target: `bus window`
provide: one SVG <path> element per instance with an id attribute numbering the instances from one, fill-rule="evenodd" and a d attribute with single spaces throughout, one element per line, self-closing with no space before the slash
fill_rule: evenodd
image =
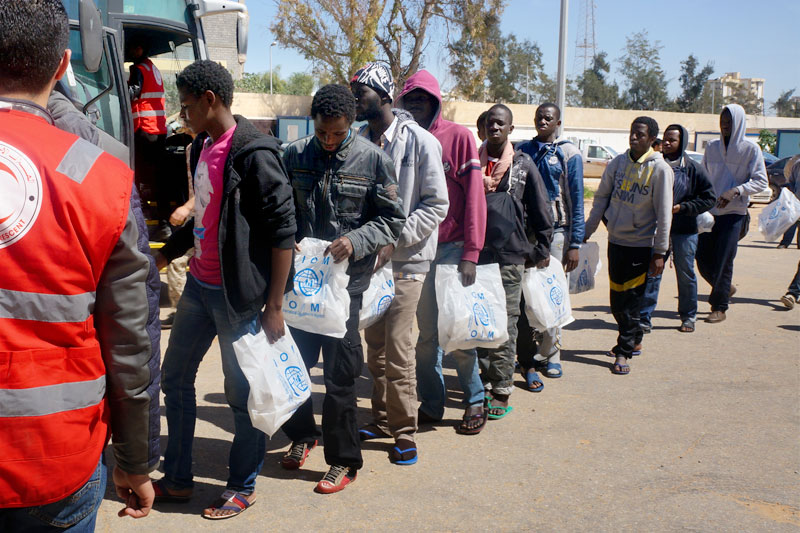
<path id="1" fill-rule="evenodd" d="M 195 55 L 193 43 L 189 41 L 178 44 L 174 41 L 169 42 L 171 50 L 168 52 L 150 56 L 150 58 L 161 73 L 164 84 L 166 96 L 166 112 L 168 117 L 179 112 L 180 107 L 176 85 L 176 76 L 187 66 L 195 61 Z"/>
<path id="2" fill-rule="evenodd" d="M 123 0 L 123 13 L 127 15 L 140 15 L 170 20 L 181 23 L 187 23 L 187 9 L 185 0 Z"/>
<path id="3" fill-rule="evenodd" d="M 103 57 L 100 67 L 97 72 L 91 73 L 86 71 L 83 62 L 81 52 L 80 35 L 77 28 L 72 28 L 70 32 L 69 48 L 72 50 L 71 65 L 72 74 L 66 75 L 65 80 L 71 91 L 73 99 L 83 104 L 87 103 L 110 86 L 110 90 L 94 103 L 88 114 L 89 118 L 100 128 L 118 140 L 123 141 L 120 97 L 118 88 L 114 82 L 112 73 L 109 68 L 107 50 Z"/>

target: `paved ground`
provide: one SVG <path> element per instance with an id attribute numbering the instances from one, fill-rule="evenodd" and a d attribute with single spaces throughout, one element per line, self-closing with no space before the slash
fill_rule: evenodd
<path id="1" fill-rule="evenodd" d="M 402 467 L 388 463 L 389 441 L 365 445 L 365 465 L 356 482 L 339 495 L 321 496 L 311 491 L 326 469 L 320 449 L 313 452 L 302 471 L 290 475 L 277 465 L 289 442 L 281 435 L 269 442 L 266 462 L 258 482 L 258 504 L 239 517 L 221 522 L 204 521 L 198 514 L 223 490 L 233 420 L 222 396 L 218 347 L 208 354 L 198 377 L 199 414 L 195 459 L 196 491 L 191 504 L 159 506 L 148 518 L 137 521 L 115 517 L 121 505 L 110 492 L 101 508 L 97 531 L 376 531 L 680 530 L 701 531 L 797 531 L 800 526 L 800 377 L 799 365 L 800 309 L 785 311 L 779 302 L 800 259 L 800 250 L 778 250 L 763 241 L 755 229 L 758 209 L 753 210 L 753 229 L 739 248 L 735 271 L 736 294 L 727 321 L 714 326 L 700 322 L 694 334 L 678 333 L 675 270 L 666 270 L 653 333 L 645 337 L 644 354 L 632 361 L 630 376 L 612 376 L 606 352 L 615 342 L 615 325 L 608 311 L 608 283 L 604 267 L 596 290 L 573 297 L 575 321 L 565 333 L 564 378 L 546 381 L 544 392 L 535 395 L 519 388 L 512 397 L 513 412 L 504 420 L 492 421 L 479 436 L 459 436 L 451 428 L 460 416 L 458 385 L 452 367 L 445 370 L 450 396 L 445 423 L 419 434 L 420 461 L 416 466 Z M 370 382 L 366 368 L 358 385 L 360 419 L 368 420 Z M 321 399 L 320 370 L 312 371 L 318 413 Z M 701 318 L 707 314 L 707 285 L 701 283 Z M 605 233 L 596 237 L 605 248 Z"/>

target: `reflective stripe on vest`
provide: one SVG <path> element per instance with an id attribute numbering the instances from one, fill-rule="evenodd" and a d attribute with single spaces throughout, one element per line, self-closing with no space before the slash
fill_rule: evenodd
<path id="1" fill-rule="evenodd" d="M 42 322 L 84 322 L 90 317 L 94 310 L 95 298 L 95 292 L 72 295 L 62 295 L 25 292 L 6 289 L 0 289 L 0 318 L 8 318 L 22 320 L 32 320 Z"/>
<path id="2" fill-rule="evenodd" d="M 64 156 L 55 171 L 61 172 L 74 181 L 80 184 L 86 177 L 96 161 L 104 151 L 101 148 L 79 137 Z"/>
<path id="3" fill-rule="evenodd" d="M 0 389 L 0 418 L 15 417 L 27 417 L 42 416 L 95 406 L 103 401 L 106 388 L 106 377 L 102 376 L 94 380 L 64 383 L 39 387 L 20 389 Z"/>

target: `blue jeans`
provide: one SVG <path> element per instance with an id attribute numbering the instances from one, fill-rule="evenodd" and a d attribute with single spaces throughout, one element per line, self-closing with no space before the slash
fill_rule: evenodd
<path id="1" fill-rule="evenodd" d="M 169 489 L 192 488 L 192 449 L 196 418 L 196 403 L 195 380 L 199 365 L 215 337 L 219 337 L 224 384 L 224 393 L 234 415 L 234 436 L 229 455 L 229 474 L 226 488 L 245 493 L 254 492 L 256 477 L 262 468 L 266 447 L 266 435 L 252 426 L 247 408 L 249 385 L 236 359 L 232 344 L 246 333 L 256 333 L 259 329 L 259 317 L 257 313 L 250 319 L 235 323 L 230 322 L 222 289 L 198 282 L 190 273 L 177 308 L 173 326 L 162 367 L 162 388 L 164 393 L 169 438 L 164 458 L 165 483 Z"/>
<path id="2" fill-rule="evenodd" d="M 438 335 L 438 308 L 435 291 L 436 264 L 459 264 L 464 248 L 456 243 L 439 243 L 435 259 L 424 282 L 417 310 L 417 319 L 419 327 L 419 335 L 416 349 L 418 398 L 421 402 L 420 410 L 433 418 L 440 419 L 444 416 L 445 390 L 442 368 L 443 352 L 439 346 Z M 457 350 L 449 354 L 454 357 L 458 377 L 464 396 L 463 403 L 467 406 L 482 403 L 484 392 L 478 369 L 477 352 L 473 350 Z"/>
<path id="3" fill-rule="evenodd" d="M 695 322 L 697 310 L 697 280 L 694 269 L 694 263 L 698 240 L 698 234 L 672 234 L 671 238 L 672 244 L 672 254 L 675 267 L 678 289 L 678 311 L 682 322 L 687 321 Z M 645 292 L 645 297 L 640 314 L 640 324 L 651 327 L 651 316 L 656 307 L 661 279 L 661 275 L 654 277 L 648 277 Z"/>
<path id="4" fill-rule="evenodd" d="M 94 532 L 98 509 L 105 495 L 107 476 L 107 469 L 102 455 L 94 472 L 84 486 L 68 497 L 53 503 L 33 507 L 0 509 L 0 531 L 27 533 L 33 533 L 59 531 L 69 531 L 75 533 L 89 533 Z"/>

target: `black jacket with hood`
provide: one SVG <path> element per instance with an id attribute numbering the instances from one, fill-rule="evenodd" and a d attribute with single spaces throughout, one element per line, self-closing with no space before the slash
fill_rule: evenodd
<path id="1" fill-rule="evenodd" d="M 234 132 L 223 175 L 223 195 L 220 208 L 218 242 L 223 291 L 227 305 L 229 318 L 234 322 L 250 318 L 263 307 L 269 290 L 272 248 L 292 249 L 297 228 L 292 191 L 279 151 L 279 141 L 258 131 L 253 124 L 243 117 L 235 115 L 237 126 Z M 195 224 L 192 220 L 176 231 L 160 251 L 169 260 L 179 257 L 194 245 L 193 229 Z M 203 133 L 192 143 L 191 170 L 194 174 L 207 134 Z"/>
<path id="2" fill-rule="evenodd" d="M 680 137 L 679 157 L 683 159 L 680 165 L 688 176 L 688 185 L 683 198 L 674 197 L 674 202 L 680 206 L 680 211 L 673 215 L 671 233 L 680 234 L 696 234 L 698 230 L 696 218 L 699 214 L 706 212 L 714 206 L 716 199 L 712 185 L 702 164 L 695 161 L 684 154 L 688 143 L 688 132 L 682 125 L 674 124 L 667 127 L 667 129 L 679 129 Z M 670 159 L 664 158 L 669 163 Z M 675 186 L 677 188 L 677 178 Z"/>
<path id="3" fill-rule="evenodd" d="M 536 263 L 550 256 L 550 249 L 554 228 L 552 213 L 549 204 L 547 191 L 536 165 L 528 154 L 519 150 L 515 152 L 512 165 L 506 172 L 494 192 L 487 193 L 487 216 L 485 245 L 478 261 L 482 264 L 497 262 L 503 265 L 510 264 L 525 264 L 527 260 Z"/>

